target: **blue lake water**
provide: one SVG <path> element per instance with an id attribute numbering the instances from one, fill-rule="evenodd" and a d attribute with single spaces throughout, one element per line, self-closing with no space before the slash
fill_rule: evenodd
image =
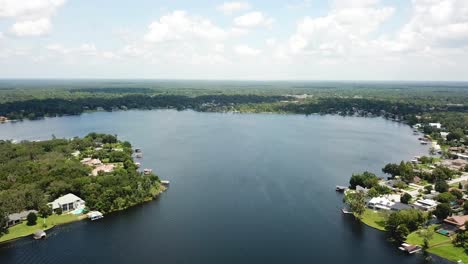
<path id="1" fill-rule="evenodd" d="M 68 117 L 0 124 L 0 139 L 32 140 L 59 137 L 83 136 L 92 131 L 115 134 L 143 150 L 142 168 L 152 168 L 161 178 L 172 181 L 169 190 L 154 201 L 120 212 L 106 215 L 104 219 L 94 222 L 83 221 L 59 227 L 50 232 L 47 241 L 37 241 L 27 238 L 0 246 L 0 263 L 205 263 L 380 263 L 422 263 L 419 256 L 406 256 L 386 241 L 383 233 L 367 227 L 340 212 L 342 196 L 334 191 L 334 186 L 347 184 L 351 173 L 367 170 L 383 175 L 380 170 L 386 164 L 426 153 L 428 148 L 420 145 L 408 126 L 378 118 L 260 114 L 199 113 L 191 111 L 154 110 L 150 111 L 100 112 Z"/>

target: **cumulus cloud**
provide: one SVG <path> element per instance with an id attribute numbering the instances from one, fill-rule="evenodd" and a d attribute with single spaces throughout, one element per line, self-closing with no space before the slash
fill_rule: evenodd
<path id="1" fill-rule="evenodd" d="M 82 56 L 86 56 L 104 59 L 116 59 L 121 58 L 113 52 L 109 51 L 103 51 L 98 49 L 95 44 L 89 43 L 85 43 L 75 47 L 67 48 L 60 44 L 51 44 L 46 46 L 46 49 L 51 52 L 57 54 L 64 56 L 68 56 L 74 58 L 81 58 Z"/>
<path id="2" fill-rule="evenodd" d="M 351 50 L 364 47 L 369 39 L 370 33 L 376 32 L 380 25 L 393 15 L 395 8 L 378 5 L 378 1 L 374 0 L 353 0 L 351 1 L 335 1 L 334 7 L 328 15 L 320 17 L 306 17 L 299 21 L 295 33 L 290 37 L 289 41 L 290 51 L 294 54 L 303 52 L 312 54 L 333 55 L 339 55 Z"/>
<path id="3" fill-rule="evenodd" d="M 184 40 L 192 38 L 199 39 L 215 40 L 224 39 L 227 35 L 225 31 L 219 27 L 215 26 L 211 21 L 205 18 L 189 15 L 184 11 L 175 11 L 167 15 L 162 16 L 159 20 L 151 23 L 148 28 L 148 32 L 145 34 L 144 39 L 149 42 L 156 43 L 171 41 Z"/>
<path id="4" fill-rule="evenodd" d="M 51 18 L 56 12 L 65 2 L 65 0 L 30 0 L 26 1 L 16 0 L 0 0 L 0 17 L 15 19 L 15 22 L 11 28 L 12 33 L 18 36 L 40 36 L 48 33 L 51 29 Z"/>
<path id="5" fill-rule="evenodd" d="M 459 47 L 468 46 L 468 1 L 462 0 L 412 0 L 413 12 L 409 21 L 398 33 L 395 39 L 387 39 L 383 41 L 383 45 L 394 51 L 412 51 L 420 49 L 423 47 Z"/>
<path id="6" fill-rule="evenodd" d="M 258 11 L 253 11 L 255 12 L 250 12 L 241 16 L 235 18 L 234 20 L 234 24 L 239 27 L 245 27 L 249 28 L 261 26 L 269 26 L 273 23 L 273 19 Z"/>
<path id="7" fill-rule="evenodd" d="M 22 37 L 23 36 L 40 36 L 45 34 L 49 32 L 51 28 L 51 24 L 50 20 L 46 18 L 41 18 L 43 19 L 33 20 L 28 20 L 15 23 L 11 28 L 11 32 L 18 36 Z"/>
<path id="8" fill-rule="evenodd" d="M 230 15 L 234 13 L 239 11 L 243 11 L 247 10 L 251 8 L 250 4 L 247 2 L 224 2 L 223 4 L 218 6 L 217 9 L 227 15 Z"/>
<path id="9" fill-rule="evenodd" d="M 235 52 L 240 55 L 255 56 L 259 55 L 261 52 L 261 50 L 249 47 L 250 46 L 244 45 L 239 45 L 234 48 L 234 50 Z"/>

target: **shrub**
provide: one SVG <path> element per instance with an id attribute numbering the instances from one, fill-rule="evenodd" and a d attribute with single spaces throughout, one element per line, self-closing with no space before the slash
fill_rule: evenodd
<path id="1" fill-rule="evenodd" d="M 37 220 L 37 216 L 34 212 L 30 212 L 27 216 L 27 225 L 30 226 L 36 225 Z"/>

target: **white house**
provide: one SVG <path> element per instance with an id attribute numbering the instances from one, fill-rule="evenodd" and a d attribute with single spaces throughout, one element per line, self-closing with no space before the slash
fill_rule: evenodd
<path id="1" fill-rule="evenodd" d="M 441 124 L 439 123 L 429 123 L 429 126 L 439 129 L 441 129 Z"/>
<path id="2" fill-rule="evenodd" d="M 400 202 L 400 195 L 394 194 L 396 195 L 388 195 L 377 197 L 375 197 L 368 201 L 367 206 L 372 209 L 377 210 L 388 210 L 397 211 L 411 208 L 411 207 L 407 205 Z"/>
<path id="3" fill-rule="evenodd" d="M 65 195 L 58 198 L 52 202 L 47 204 L 54 210 L 61 208 L 63 212 L 66 212 L 71 211 L 77 209 L 81 209 L 85 207 L 85 201 L 84 201 L 79 197 L 71 193 Z"/>
<path id="4" fill-rule="evenodd" d="M 434 200 L 430 199 L 424 199 L 422 200 L 417 200 L 414 204 L 413 202 L 413 207 L 414 207 L 421 210 L 425 211 L 429 211 L 435 209 L 438 203 Z"/>

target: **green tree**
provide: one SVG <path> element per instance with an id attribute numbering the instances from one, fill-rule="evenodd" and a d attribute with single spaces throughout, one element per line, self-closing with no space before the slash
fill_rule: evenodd
<path id="1" fill-rule="evenodd" d="M 399 167 L 398 165 L 393 163 L 388 163 L 390 164 L 386 164 L 384 168 L 382 168 L 382 172 L 389 174 L 393 177 L 397 176 L 399 173 Z"/>
<path id="2" fill-rule="evenodd" d="M 422 225 L 423 225 L 426 220 L 424 215 L 421 211 L 414 209 L 409 209 L 405 210 L 401 210 L 390 214 L 385 224 L 385 228 L 390 240 L 401 243 L 405 240 L 407 234 L 418 229 Z"/>
<path id="3" fill-rule="evenodd" d="M 37 220 L 37 216 L 34 212 L 30 212 L 27 216 L 27 225 L 31 226 L 36 225 Z"/>
<path id="4" fill-rule="evenodd" d="M 345 202 L 349 207 L 354 214 L 356 218 L 360 219 L 365 210 L 366 206 L 366 194 L 363 192 L 359 191 L 357 192 L 350 192 L 346 194 L 345 198 Z"/>
<path id="5" fill-rule="evenodd" d="M 405 224 L 401 224 L 397 226 L 394 237 L 393 236 L 394 241 L 398 243 L 402 243 L 402 242 L 406 241 L 407 236 L 411 233 L 410 232 L 408 228 Z"/>
<path id="6" fill-rule="evenodd" d="M 436 198 L 438 202 L 443 203 L 448 203 L 452 202 L 456 200 L 456 196 L 455 196 L 450 192 L 443 192 L 445 193 L 440 193 Z"/>
<path id="7" fill-rule="evenodd" d="M 0 209 L 0 235 L 2 235 L 6 230 L 6 226 L 8 221 L 6 212 L 1 208 Z"/>
<path id="8" fill-rule="evenodd" d="M 351 178 L 350 179 L 350 185 L 351 189 L 355 189 L 357 185 L 359 185 L 366 188 L 371 188 L 377 186 L 379 181 L 378 177 L 374 174 L 366 171 L 367 172 L 365 172 L 361 174 L 353 174 Z"/>
<path id="9" fill-rule="evenodd" d="M 404 193 L 401 197 L 400 201 L 405 204 L 407 204 L 411 201 L 412 197 L 410 194 L 406 193 Z"/>
<path id="10" fill-rule="evenodd" d="M 428 185 L 424 187 L 425 192 L 426 194 L 430 194 L 433 189 L 432 185 Z"/>
<path id="11" fill-rule="evenodd" d="M 454 131 L 450 132 L 447 136 L 447 141 L 453 141 L 457 140 L 457 141 L 463 138 L 464 136 L 463 130 L 461 129 L 455 129 Z"/>
<path id="12" fill-rule="evenodd" d="M 452 211 L 450 205 L 446 203 L 441 203 L 436 206 L 436 208 L 433 213 L 438 219 L 444 219 L 451 215 Z"/>
<path id="13" fill-rule="evenodd" d="M 450 193 L 455 196 L 456 199 L 462 199 L 463 197 L 463 193 L 459 190 L 455 189 L 451 189 L 453 190 L 450 190 Z"/>
<path id="14" fill-rule="evenodd" d="M 446 181 L 442 180 L 438 180 L 435 184 L 435 190 L 440 193 L 448 192 L 449 188 L 449 186 Z"/>
<path id="15" fill-rule="evenodd" d="M 434 232 L 432 229 L 428 228 L 423 228 L 419 230 L 418 229 L 417 233 L 423 240 L 423 247 L 422 245 L 423 254 L 426 259 L 429 257 L 429 253 L 427 251 L 429 247 L 429 241 L 433 238 Z"/>

